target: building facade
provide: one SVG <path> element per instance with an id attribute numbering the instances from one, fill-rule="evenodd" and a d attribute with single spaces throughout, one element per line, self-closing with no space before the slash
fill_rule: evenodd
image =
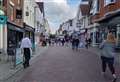
<path id="1" fill-rule="evenodd" d="M 90 38 L 90 34 L 89 21 L 89 17 L 90 5 L 88 0 L 85 0 L 81 1 L 81 2 L 78 8 L 77 17 L 77 26 L 79 29 L 81 41 L 82 39 L 84 41 L 86 37 L 87 34 L 87 38 Z"/>
<path id="2" fill-rule="evenodd" d="M 31 40 L 33 45 L 33 49 L 35 49 L 35 35 L 36 21 L 37 23 L 36 18 L 36 12 L 37 14 L 36 7 L 38 6 L 36 2 L 34 1 L 36 0 L 29 0 L 31 1 L 25 0 L 24 0 L 24 4 L 23 8 L 24 6 L 23 16 L 24 24 L 25 34 L 29 35 L 29 37 Z"/>
<path id="3" fill-rule="evenodd" d="M 98 43 L 102 42 L 103 39 L 106 39 L 107 33 L 110 31 L 114 34 L 117 40 L 117 45 L 120 45 L 120 38 L 119 40 L 120 36 L 120 29 L 119 31 L 120 25 L 120 21 L 119 23 L 120 19 L 120 15 L 119 17 L 120 9 L 120 0 L 93 0 L 93 6 L 91 12 L 92 13 L 91 20 L 92 24 L 97 24 L 99 25 L 94 27 L 96 27 L 97 35 L 99 39 L 98 38 Z"/>
<path id="4" fill-rule="evenodd" d="M 14 47 L 14 49 L 18 47 L 19 46 L 19 42 L 21 41 L 23 34 L 24 30 L 23 29 L 23 21 L 22 16 L 23 18 L 22 14 L 23 10 L 22 12 L 23 8 L 23 0 L 2 0 L 1 4 L 2 3 L 1 11 L 2 10 L 4 14 L 3 15 L 7 17 L 6 24 L 0 26 L 3 28 L 0 28 L 1 30 L 1 32 L 0 32 L 2 36 L 1 37 L 0 47 L 2 51 L 3 54 L 7 54 L 10 47 L 10 46 Z"/>

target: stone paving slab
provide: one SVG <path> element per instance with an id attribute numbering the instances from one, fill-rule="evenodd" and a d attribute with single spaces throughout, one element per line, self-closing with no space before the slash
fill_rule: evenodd
<path id="1" fill-rule="evenodd" d="M 88 50 L 84 49 L 80 49 L 79 51 L 73 51 L 72 49 L 63 47 L 52 47 L 46 52 L 40 57 L 39 56 L 35 63 L 30 66 L 31 67 L 27 69 L 16 82 L 112 82 L 112 77 L 109 71 L 107 71 L 107 76 L 105 79 L 101 74 L 101 63 L 99 58 L 96 54 L 96 52 L 94 52 L 90 51 L 95 49 Z M 118 75 L 120 72 L 117 71 Z M 118 81 L 119 82 L 120 80 Z"/>
<path id="2" fill-rule="evenodd" d="M 19 71 L 23 69 L 23 68 L 22 64 L 21 64 L 17 66 L 15 67 L 17 68 L 13 68 L 13 65 L 11 63 L 6 61 L 2 61 L 1 63 L 0 61 L 0 82 L 3 82 L 1 81 L 5 82 L 4 81 L 5 80 L 9 78 L 15 74 Z M 41 54 L 39 53 L 42 53 L 48 48 L 46 47 L 37 46 L 36 51 L 38 52 L 35 52 L 31 60 L 33 63 L 34 59 L 35 58 L 39 55 Z"/>

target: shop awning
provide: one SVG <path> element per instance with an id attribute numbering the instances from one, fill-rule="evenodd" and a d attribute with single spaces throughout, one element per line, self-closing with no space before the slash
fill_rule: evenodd
<path id="1" fill-rule="evenodd" d="M 23 28 L 16 25 L 9 22 L 7 22 L 7 28 L 13 30 L 21 32 L 24 32 L 24 29 Z"/>
<path id="2" fill-rule="evenodd" d="M 31 32 L 35 32 L 35 28 L 32 27 L 24 23 L 24 29 L 27 31 Z"/>
<path id="3" fill-rule="evenodd" d="M 120 24 L 120 16 L 112 18 L 109 22 L 110 25 L 115 25 Z"/>

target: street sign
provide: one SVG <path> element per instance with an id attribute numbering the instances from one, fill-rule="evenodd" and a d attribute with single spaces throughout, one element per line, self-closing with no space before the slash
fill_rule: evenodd
<path id="1" fill-rule="evenodd" d="M 0 15 L 0 24 L 6 24 L 7 22 L 7 16 L 3 15 Z"/>

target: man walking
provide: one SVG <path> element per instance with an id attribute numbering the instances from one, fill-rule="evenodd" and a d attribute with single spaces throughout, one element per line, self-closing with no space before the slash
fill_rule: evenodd
<path id="1" fill-rule="evenodd" d="M 32 49 L 32 45 L 31 41 L 27 35 L 24 35 L 26 36 L 22 39 L 21 46 L 22 51 L 23 49 L 24 55 L 24 60 L 23 64 L 24 68 L 30 67 L 29 66 L 30 54 L 31 54 L 30 51 L 31 47 Z"/>

